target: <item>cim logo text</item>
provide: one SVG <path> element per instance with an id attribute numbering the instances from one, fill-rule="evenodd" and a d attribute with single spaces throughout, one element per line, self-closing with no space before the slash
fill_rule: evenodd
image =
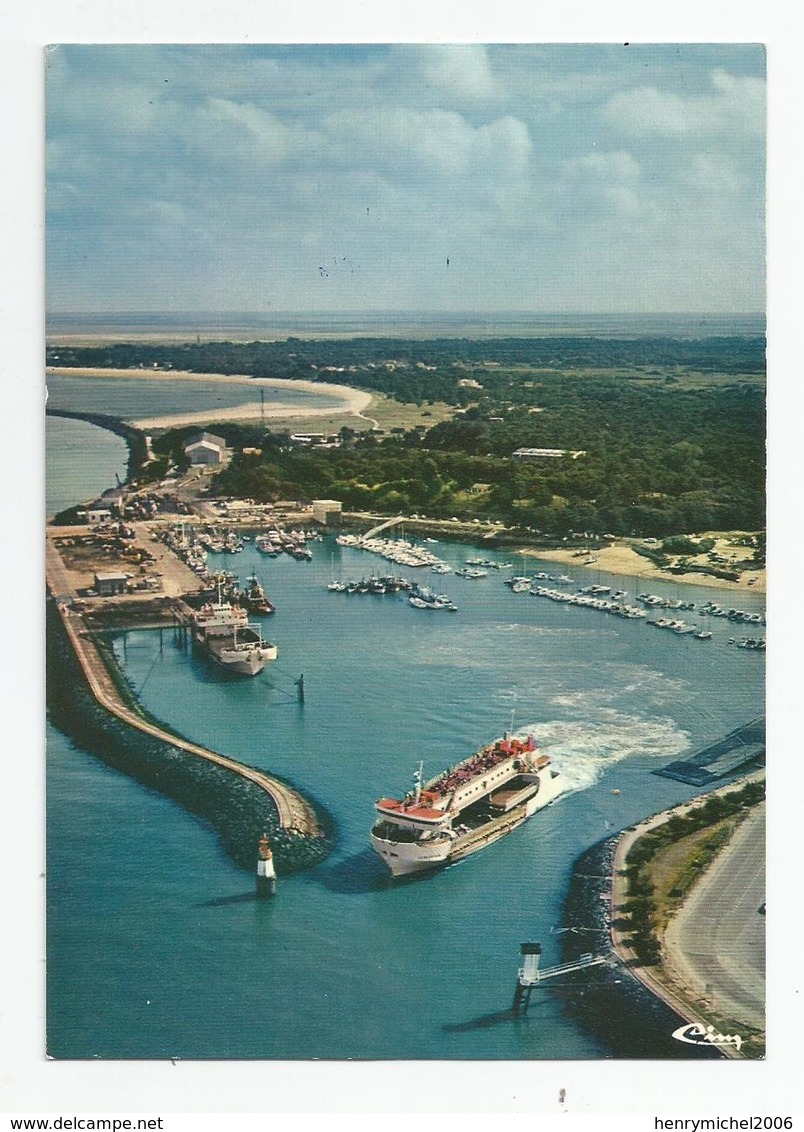
<path id="1" fill-rule="evenodd" d="M 742 1037 L 738 1034 L 729 1035 L 717 1032 L 712 1024 L 705 1026 L 699 1023 L 689 1023 L 678 1028 L 672 1033 L 672 1037 L 679 1041 L 694 1045 L 725 1046 L 733 1046 L 738 1052 L 742 1044 Z"/>

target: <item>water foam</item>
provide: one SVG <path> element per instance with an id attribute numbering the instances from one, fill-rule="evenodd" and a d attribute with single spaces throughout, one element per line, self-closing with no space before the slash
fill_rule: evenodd
<path id="1" fill-rule="evenodd" d="M 586 790 L 596 783 L 607 768 L 634 755 L 650 756 L 670 760 L 683 752 L 689 746 L 689 736 L 670 719 L 645 719 L 604 707 L 597 712 L 597 718 L 542 721 L 516 731 L 523 738 L 532 733 L 541 751 L 549 755 L 556 770 L 561 773 L 568 791 Z"/>

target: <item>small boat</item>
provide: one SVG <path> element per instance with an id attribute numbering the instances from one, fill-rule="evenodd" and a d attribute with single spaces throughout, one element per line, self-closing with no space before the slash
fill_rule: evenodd
<path id="1" fill-rule="evenodd" d="M 247 578 L 247 588 L 240 596 L 240 604 L 246 609 L 248 613 L 260 615 L 269 615 L 275 612 L 275 607 L 268 599 L 263 588 L 255 574 Z"/>

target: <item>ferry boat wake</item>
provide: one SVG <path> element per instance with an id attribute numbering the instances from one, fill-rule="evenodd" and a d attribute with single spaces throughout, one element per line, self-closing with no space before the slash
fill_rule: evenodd
<path id="1" fill-rule="evenodd" d="M 564 790 L 563 780 L 546 755 L 538 754 L 533 736 L 521 740 L 507 735 L 482 748 L 470 757 L 422 785 L 422 763 L 414 777 L 415 787 L 403 799 L 381 798 L 375 805 L 379 817 L 371 831 L 371 845 L 395 877 L 436 869 L 455 862 L 491 844 L 515 829 L 536 812 L 556 799 Z"/>

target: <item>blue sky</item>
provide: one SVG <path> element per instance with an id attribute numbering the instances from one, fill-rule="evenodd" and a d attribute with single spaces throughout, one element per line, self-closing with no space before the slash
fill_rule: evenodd
<path id="1" fill-rule="evenodd" d="M 62 46 L 47 52 L 47 286 L 50 311 L 383 311 L 758 311 L 764 307 L 765 59 L 759 45 L 390 45 L 350 46 Z"/>

